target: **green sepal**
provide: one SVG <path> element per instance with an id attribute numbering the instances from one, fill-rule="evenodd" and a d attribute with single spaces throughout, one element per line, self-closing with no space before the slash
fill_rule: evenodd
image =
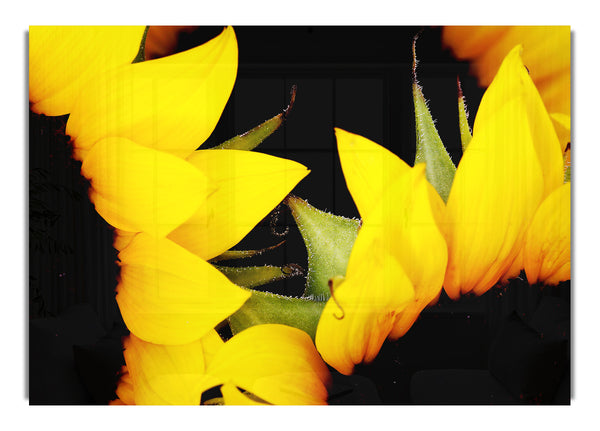
<path id="1" fill-rule="evenodd" d="M 462 152 L 464 153 L 466 149 L 472 138 L 472 133 L 468 121 L 468 113 L 459 78 L 457 76 L 458 96 L 458 105 L 459 123 L 459 127 L 461 139 Z"/>
<path id="2" fill-rule="evenodd" d="M 571 182 L 571 154 L 570 143 L 569 143 L 566 150 L 565 151 L 563 156 L 564 170 L 564 183 Z"/>
<path id="3" fill-rule="evenodd" d="M 302 236 L 307 249 L 308 259 L 308 267 L 306 287 L 303 297 L 316 297 L 329 298 L 330 294 L 328 283 L 331 278 L 340 275 L 345 275 L 350 253 L 360 226 L 360 221 L 331 214 L 317 209 L 298 197 L 289 195 L 284 202 L 291 210 L 292 214 Z"/>
<path id="4" fill-rule="evenodd" d="M 257 250 L 229 250 L 209 260 L 211 263 L 220 261 L 241 259 L 248 258 L 260 255 L 265 252 L 272 250 L 280 246 L 285 243 L 285 239 L 279 243 L 273 246 L 272 246 Z"/>
<path id="5" fill-rule="evenodd" d="M 289 278 L 296 276 L 303 275 L 304 271 L 299 265 L 293 264 L 289 264 L 282 267 L 266 265 L 262 266 L 234 267 L 212 265 L 227 277 L 230 281 L 239 286 L 250 288 L 264 285 L 272 282 Z"/>
<path id="6" fill-rule="evenodd" d="M 315 300 L 308 298 L 296 298 L 279 295 L 268 292 L 254 291 L 251 290 L 251 296 L 236 313 L 229 317 L 229 322 L 233 335 L 234 335 L 252 326 L 271 323 L 288 325 L 297 328 L 306 332 L 314 341 L 317 327 L 322 311 L 326 303 L 324 300 Z"/>
<path id="7" fill-rule="evenodd" d="M 296 90 L 296 86 L 294 85 L 291 91 L 291 99 L 286 109 L 277 115 L 248 131 L 242 134 L 228 140 L 214 147 L 214 149 L 225 149 L 248 150 L 252 150 L 278 129 L 285 120 L 291 109 L 295 100 Z"/>
<path id="8" fill-rule="evenodd" d="M 133 60 L 132 63 L 137 63 L 145 61 L 145 49 L 146 39 L 149 28 L 149 26 L 146 26 L 144 30 L 140 44 L 140 46 L 137 54 Z"/>
<path id="9" fill-rule="evenodd" d="M 421 88 L 417 81 L 416 72 L 416 54 L 415 50 L 416 38 L 413 42 L 413 98 L 415 111 L 416 129 L 416 151 L 415 164 L 420 163 L 426 163 L 426 178 L 434 187 L 445 202 L 447 201 L 453 180 L 456 168 L 444 146 L 435 126 L 434 121 L 429 110 Z"/>

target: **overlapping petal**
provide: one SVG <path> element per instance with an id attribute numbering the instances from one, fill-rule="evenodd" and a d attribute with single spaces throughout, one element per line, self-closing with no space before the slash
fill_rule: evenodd
<path id="1" fill-rule="evenodd" d="M 200 381 L 206 370 L 206 364 L 204 356 L 204 348 L 202 339 L 187 344 L 172 346 L 167 346 L 146 342 L 132 334 L 124 339 L 124 355 L 131 382 L 133 393 L 133 403 L 137 405 L 200 405 L 202 391 L 200 387 Z M 123 402 L 128 401 L 120 397 Z"/>
<path id="2" fill-rule="evenodd" d="M 191 164 L 172 155 L 139 145 L 125 138 L 115 138 L 102 139 L 91 150 L 83 162 L 81 170 L 83 176 L 91 180 L 90 198 L 99 214 L 111 225 L 121 230 L 133 232 L 143 231 L 160 236 L 164 236 L 191 216 L 211 191 L 205 175 Z"/>
<path id="3" fill-rule="evenodd" d="M 138 337 L 146 341 L 159 344 L 181 344 L 200 339 L 219 323 L 235 312 L 249 298 L 250 293 L 233 284 L 220 272 L 202 259 L 167 239 L 154 237 L 140 232 L 119 255 L 121 269 L 116 298 L 124 320 L 130 331 Z"/>
<path id="4" fill-rule="evenodd" d="M 569 181 L 557 189 L 542 202 L 535 215 L 528 230 L 523 251 L 525 272 L 529 283 L 534 284 L 539 282 L 549 285 L 555 285 L 562 281 L 570 280 L 571 249 L 570 245 L 571 235 L 570 210 L 571 184 Z"/>
<path id="5" fill-rule="evenodd" d="M 327 404 L 327 387 L 332 379 L 325 364 L 320 357 L 309 336 L 301 330 L 283 325 L 269 324 L 253 326 L 241 332 L 226 342 L 210 362 L 206 372 L 209 377 L 202 385 L 206 390 L 216 382 L 240 388 L 271 404 L 286 405 L 312 405 Z"/>
<path id="6" fill-rule="evenodd" d="M 74 157 L 83 159 L 86 153 L 96 142 L 105 137 L 118 136 L 131 139 L 141 145 L 169 152 L 180 157 L 186 157 L 202 144 L 214 130 L 232 90 L 237 72 L 237 43 L 233 29 L 228 27 L 217 37 L 198 47 L 166 57 L 115 68 L 89 82 L 82 90 L 84 94 L 71 112 L 66 132 L 73 139 L 75 148 Z"/>
<path id="7" fill-rule="evenodd" d="M 77 99 L 82 96 L 82 88 L 91 79 L 96 79 L 109 70 L 132 62 L 140 47 L 145 26 L 31 26 L 29 30 L 29 98 L 32 112 L 53 116 L 64 115 L 71 112 Z"/>
<path id="8" fill-rule="evenodd" d="M 446 244 L 437 224 L 441 217 L 443 202 L 425 178 L 425 167 L 421 164 L 411 168 L 388 150 L 362 137 L 336 129 L 341 162 L 349 189 L 363 217 L 363 222 L 352 250 L 344 281 L 334 291 L 334 298 L 328 301 L 320 320 L 316 338 L 317 347 L 327 362 L 343 373 L 351 373 L 355 364 L 372 360 L 387 337 L 398 338 L 407 331 L 423 308 L 440 294 L 447 260 Z"/>
<path id="9" fill-rule="evenodd" d="M 310 172 L 301 164 L 288 160 L 254 152 L 237 150 L 198 150 L 188 157 L 187 161 L 204 173 L 216 188 L 215 192 L 210 194 L 194 214 L 180 226 L 168 235 L 171 239 L 206 260 L 219 255 L 239 242 L 292 190 L 297 183 Z"/>
<path id="10" fill-rule="evenodd" d="M 468 292 L 482 294 L 495 284 L 510 267 L 522 247 L 525 233 L 534 213 L 542 199 L 562 184 L 562 161 L 560 145 L 550 119 L 520 58 L 521 47 L 517 46 L 509 53 L 483 98 L 474 125 L 473 138 L 459 164 L 447 204 L 443 228 L 448 245 L 449 259 L 444 287 L 451 299 Z"/>

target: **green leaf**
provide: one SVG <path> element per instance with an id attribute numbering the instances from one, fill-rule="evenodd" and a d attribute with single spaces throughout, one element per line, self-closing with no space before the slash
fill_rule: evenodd
<path id="1" fill-rule="evenodd" d="M 445 202 L 447 201 L 456 169 L 449 155 L 446 150 L 438 133 L 421 88 L 417 81 L 416 72 L 416 36 L 413 42 L 413 96 L 415 111 L 417 147 L 416 151 L 415 164 L 420 163 L 426 163 L 426 178 L 434 187 Z"/>
<path id="2" fill-rule="evenodd" d="M 137 63 L 145 61 L 145 49 L 146 39 L 149 28 L 149 26 L 146 26 L 141 40 L 139 50 L 136 56 L 132 62 L 133 63 Z"/>
<path id="3" fill-rule="evenodd" d="M 324 299 L 329 298 L 330 294 L 328 283 L 331 278 L 340 275 L 345 275 L 349 257 L 360 226 L 360 221 L 335 215 L 316 209 L 300 198 L 290 195 L 284 202 L 290 209 L 305 243 L 308 255 L 308 268 L 306 288 L 303 297 L 316 297 Z"/>
<path id="4" fill-rule="evenodd" d="M 211 263 L 220 261 L 242 259 L 260 255 L 265 252 L 272 250 L 282 245 L 286 241 L 284 240 L 277 244 L 269 247 L 257 250 L 229 250 L 209 260 Z"/>
<path id="5" fill-rule="evenodd" d="M 318 301 L 305 298 L 295 298 L 274 294 L 269 292 L 251 291 L 252 295 L 236 313 L 229 317 L 229 324 L 234 335 L 249 327 L 261 324 L 275 323 L 291 326 L 303 330 L 314 340 L 318 323 L 326 301 Z"/>
<path id="6" fill-rule="evenodd" d="M 459 127 L 461 139 L 462 152 L 464 153 L 466 149 L 472 138 L 472 133 L 468 121 L 468 113 L 462 89 L 459 78 L 457 76 L 458 94 L 458 103 L 459 123 Z"/>
<path id="7" fill-rule="evenodd" d="M 252 150 L 255 148 L 279 128 L 281 124 L 285 121 L 294 103 L 296 94 L 296 86 L 294 85 L 291 91 L 291 99 L 286 109 L 282 112 L 261 124 L 242 134 L 228 140 L 214 147 L 214 149 L 227 149 L 248 150 Z"/>
<path id="8" fill-rule="evenodd" d="M 214 266 L 230 280 L 237 285 L 248 288 L 252 288 L 270 283 L 276 281 L 285 279 L 304 274 L 303 269 L 298 265 L 292 263 L 282 267 L 266 265 L 267 266 L 258 266 L 238 267 Z"/>

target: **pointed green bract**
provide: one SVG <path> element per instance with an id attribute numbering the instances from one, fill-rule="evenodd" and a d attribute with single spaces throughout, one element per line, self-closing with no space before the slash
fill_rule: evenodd
<path id="1" fill-rule="evenodd" d="M 146 39 L 149 28 L 149 26 L 146 26 L 141 40 L 139 50 L 135 58 L 133 59 L 132 64 L 141 62 L 145 61 L 145 49 Z"/>
<path id="2" fill-rule="evenodd" d="M 415 112 L 417 144 L 415 163 L 426 163 L 426 178 L 434 187 L 445 203 L 447 201 L 456 169 L 440 138 L 421 89 L 416 80 L 413 84 L 413 92 Z"/>
<path id="3" fill-rule="evenodd" d="M 318 323 L 326 301 L 317 301 L 306 298 L 294 298 L 275 294 L 267 292 L 251 291 L 252 295 L 236 313 L 229 317 L 229 324 L 234 335 L 249 327 L 261 324 L 275 323 L 282 324 L 294 327 L 304 331 L 314 340 Z"/>
<path id="4" fill-rule="evenodd" d="M 278 129 L 285 120 L 295 100 L 296 86 L 292 86 L 291 99 L 289 105 L 284 111 L 259 125 L 244 133 L 228 140 L 213 148 L 215 149 L 223 149 L 252 150 Z"/>
<path id="5" fill-rule="evenodd" d="M 468 121 L 468 113 L 461 86 L 460 82 L 457 77 L 458 93 L 458 105 L 459 123 L 459 127 L 461 139 L 462 152 L 464 153 L 466 149 L 472 138 L 472 133 Z"/>
<path id="6" fill-rule="evenodd" d="M 238 267 L 214 266 L 232 282 L 237 285 L 248 288 L 252 288 L 303 274 L 302 268 L 295 264 L 289 264 L 282 267 L 266 265 L 267 266 L 258 266 Z"/>
<path id="7" fill-rule="evenodd" d="M 210 263 L 215 262 L 227 260 L 232 260 L 248 258 L 259 255 L 263 253 L 274 249 L 282 245 L 285 241 L 285 240 L 273 246 L 257 250 L 229 250 L 209 260 Z"/>
<path id="8" fill-rule="evenodd" d="M 335 215 L 316 209 L 305 201 L 294 196 L 289 196 L 284 202 L 290 207 L 293 216 L 305 243 L 308 255 L 308 268 L 306 288 L 303 297 L 317 297 L 327 299 L 330 295 L 328 283 L 330 278 L 340 275 L 345 275 L 349 256 L 360 226 L 360 221 Z"/>
<path id="9" fill-rule="evenodd" d="M 450 191 L 456 168 L 444 146 L 435 126 L 434 121 L 429 110 L 424 96 L 422 90 L 417 81 L 416 70 L 416 36 L 413 42 L 413 98 L 415 111 L 416 129 L 416 151 L 415 164 L 420 163 L 426 163 L 426 178 L 434 187 L 445 203 L 447 201 Z"/>

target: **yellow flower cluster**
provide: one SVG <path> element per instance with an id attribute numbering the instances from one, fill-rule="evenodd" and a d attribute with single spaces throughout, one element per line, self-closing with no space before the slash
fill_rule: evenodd
<path id="1" fill-rule="evenodd" d="M 457 168 L 446 205 L 425 178 L 425 166 L 421 163 L 411 168 L 388 150 L 362 137 L 337 129 L 336 133 L 340 158 L 346 182 L 362 218 L 363 222 L 349 259 L 346 275 L 334 280 L 334 292 L 321 315 L 316 336 L 316 345 L 323 358 L 341 373 L 351 374 L 355 364 L 372 361 L 386 338 L 397 339 L 408 330 L 425 306 L 437 299 L 443 287 L 450 298 L 456 299 L 467 293 L 482 294 L 504 278 L 517 275 L 524 268 L 529 283 L 555 284 L 570 279 L 570 182 L 563 183 L 563 151 L 551 118 L 521 58 L 522 46 L 516 46 L 507 55 L 482 99 L 474 124 L 473 136 Z"/>
<path id="2" fill-rule="evenodd" d="M 325 404 L 331 377 L 325 362 L 341 373 L 351 374 L 356 364 L 373 361 L 385 340 L 402 338 L 425 307 L 437 300 L 443 288 L 453 300 L 471 292 L 478 295 L 524 270 L 529 283 L 555 284 L 570 279 L 570 182 L 563 182 L 570 135 L 569 106 L 550 97 L 564 87 L 564 58 L 556 60 L 560 84 L 550 82 L 554 72 L 537 69 L 535 60 L 524 66 L 519 34 L 512 30 L 494 29 L 493 37 L 481 30 L 483 44 L 499 38 L 511 47 L 494 71 L 475 118 L 473 135 L 458 166 L 446 203 L 427 180 L 423 162 L 411 167 L 382 146 L 342 129 L 335 130 L 342 171 L 362 220 L 345 272 L 329 280 L 332 293 L 319 319 L 314 343 L 306 332 L 281 324 L 254 325 L 223 343 L 214 328 L 242 307 L 251 295 L 206 262 L 233 247 L 309 173 L 298 163 L 250 151 L 198 149 L 212 132 L 232 91 L 237 71 L 237 43 L 233 29 L 227 27 L 218 37 L 189 51 L 133 64 L 145 28 L 140 27 L 34 27 L 30 29 L 30 107 L 36 114 L 69 115 L 67 130 L 83 175 L 91 181 L 90 198 L 99 214 L 115 228 L 120 270 L 116 299 L 130 334 L 124 341 L 125 364 L 114 404 L 200 404 L 205 391 L 219 386 L 225 404 Z M 473 59 L 478 46 L 461 42 L 465 29 L 446 29 L 444 39 L 464 57 Z M 490 54 L 475 62 L 479 71 L 487 70 Z M 537 78 L 544 91 L 541 97 L 535 84 Z"/>
<path id="3" fill-rule="evenodd" d="M 91 183 L 89 196 L 99 214 L 116 229 L 115 247 L 119 250 L 120 274 L 116 297 L 124 320 L 132 334 L 124 342 L 127 366 L 119 390 L 121 401 L 133 404 L 200 404 L 202 392 L 220 384 L 225 403 L 320 404 L 327 401 L 328 371 L 307 334 L 295 328 L 278 325 L 266 325 L 247 330 L 223 344 L 213 328 L 238 309 L 251 296 L 206 262 L 239 242 L 309 171 L 298 163 L 254 152 L 233 150 L 197 150 L 214 130 L 233 88 L 237 72 L 237 43 L 233 28 L 227 27 L 219 36 L 194 49 L 149 61 L 133 62 L 142 41 L 145 27 L 51 27 L 35 26 L 30 28 L 30 108 L 36 113 L 48 115 L 69 115 L 66 130 L 73 145 L 75 159 L 82 161 L 81 172 Z"/>

